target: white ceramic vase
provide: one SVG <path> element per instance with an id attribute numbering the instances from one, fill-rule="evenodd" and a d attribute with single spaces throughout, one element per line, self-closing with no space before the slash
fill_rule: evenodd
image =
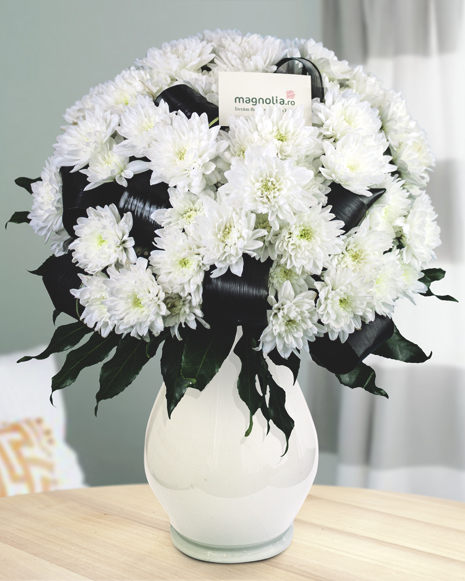
<path id="1" fill-rule="evenodd" d="M 156 400 L 147 426 L 145 448 L 145 470 L 149 484 L 170 518 L 172 541 L 177 548 L 192 557 L 206 561 L 229 563 L 255 561 L 271 557 L 288 548 L 293 536 L 293 522 L 310 489 L 316 473 L 318 458 L 317 434 L 307 405 L 299 385 L 293 384 L 291 372 L 286 367 L 278 367 L 269 361 L 270 370 L 275 379 L 286 391 L 286 409 L 296 423 L 285 456 L 285 436 L 272 424 L 268 436 L 266 422 L 260 411 L 254 416 L 253 430 L 248 437 L 244 436 L 249 424 L 249 411 L 238 395 L 236 384 L 240 368 L 239 358 L 232 352 L 211 383 L 201 392 L 189 388 L 169 419 L 167 414 L 164 384 Z"/>

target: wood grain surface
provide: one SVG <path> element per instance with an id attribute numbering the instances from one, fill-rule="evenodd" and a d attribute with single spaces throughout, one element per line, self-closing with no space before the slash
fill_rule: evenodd
<path id="1" fill-rule="evenodd" d="M 24 495 L 0 499 L 0 579 L 9 581 L 30 580 L 64 581 L 85 580 L 248 580 L 382 581 L 387 580 L 412 581 L 421 580 L 448 581 L 465 580 L 465 504 L 456 502 L 412 495 L 314 485 L 295 522 L 294 540 L 286 551 L 271 559 L 249 564 L 221 565 L 196 561 L 179 552 L 171 543 L 168 517 L 147 485 L 133 485 L 83 489 Z"/>

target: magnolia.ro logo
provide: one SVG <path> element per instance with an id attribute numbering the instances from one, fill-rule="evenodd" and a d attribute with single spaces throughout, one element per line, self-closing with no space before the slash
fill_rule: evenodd
<path id="1" fill-rule="evenodd" d="M 295 95 L 295 92 L 292 90 L 287 90 L 286 93 L 286 98 L 290 99 L 294 99 Z"/>

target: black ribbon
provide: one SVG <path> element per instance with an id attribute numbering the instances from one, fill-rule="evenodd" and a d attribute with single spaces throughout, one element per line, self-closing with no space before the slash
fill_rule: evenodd
<path id="1" fill-rule="evenodd" d="M 46 270 L 43 274 L 43 281 L 54 306 L 58 311 L 66 313 L 73 318 L 78 320 L 84 309 L 77 299 L 70 293 L 70 289 L 79 289 L 82 283 L 78 273 L 84 274 L 84 271 L 72 262 L 72 255 L 70 253 L 57 257 L 53 256 L 46 261 Z"/>
<path id="2" fill-rule="evenodd" d="M 151 171 L 147 171 L 142 173 L 134 175 L 128 182 L 128 186 L 124 190 L 117 204 L 118 209 L 121 215 L 130 211 L 133 217 L 133 226 L 130 235 L 135 239 L 135 245 L 150 249 L 153 247 L 153 242 L 155 237 L 155 233 L 161 226 L 151 218 L 151 214 L 158 209 L 171 207 L 168 191 L 168 185 L 165 183 L 150 185 Z"/>
<path id="3" fill-rule="evenodd" d="M 90 207 L 105 206 L 113 203 L 117 205 L 123 193 L 124 188 L 115 182 L 108 182 L 90 190 L 84 191 L 84 189 L 89 183 L 86 175 L 78 171 L 72 172 L 70 167 L 60 167 L 62 182 L 63 218 L 63 225 L 69 235 L 75 239 L 74 227 L 77 223 L 78 218 L 83 217 L 87 217 L 87 209 Z"/>
<path id="4" fill-rule="evenodd" d="M 299 57 L 287 57 L 279 61 L 276 65 L 276 69 L 275 73 L 286 74 L 296 74 L 295 72 L 289 73 L 285 70 L 280 70 L 284 65 L 297 62 L 302 65 L 301 72 L 297 74 L 311 75 L 311 94 L 312 98 L 317 98 L 322 102 L 324 99 L 324 90 L 322 78 L 320 71 L 312 62 L 307 59 Z"/>
<path id="5" fill-rule="evenodd" d="M 181 111 L 189 118 L 195 113 L 199 114 L 206 113 L 211 126 L 218 126 L 219 118 L 219 111 L 218 106 L 210 102 L 203 96 L 188 85 L 181 84 L 170 87 L 159 94 L 155 100 L 155 104 L 159 105 L 162 100 L 166 102 L 171 112 L 177 111 Z"/>
<path id="6" fill-rule="evenodd" d="M 270 259 L 263 263 L 247 255 L 243 255 L 244 269 L 241 277 L 237 276 L 229 270 L 220 277 L 212 278 L 210 272 L 206 274 L 203 285 L 203 304 L 202 308 L 206 321 L 213 325 L 218 324 L 248 326 L 260 326 L 265 327 L 267 323 L 267 299 L 269 291 L 269 273 L 272 263 Z"/>
<path id="7" fill-rule="evenodd" d="M 391 337 L 394 331 L 394 323 L 389 317 L 383 316 L 377 314 L 374 320 L 369 323 L 363 323 L 361 329 L 353 332 L 343 344 L 339 339 L 331 341 L 326 333 L 323 337 L 317 337 L 314 342 L 309 342 L 309 348 L 313 359 L 320 365 L 334 373 L 341 374 L 349 373 L 366 357 Z"/>
<path id="8" fill-rule="evenodd" d="M 335 215 L 336 219 L 341 220 L 344 224 L 343 231 L 347 232 L 359 224 L 365 216 L 368 210 L 386 191 L 384 188 L 370 188 L 371 196 L 360 196 L 346 189 L 335 181 L 330 184 L 331 191 L 327 196 L 327 205 L 332 206 L 331 213 Z"/>

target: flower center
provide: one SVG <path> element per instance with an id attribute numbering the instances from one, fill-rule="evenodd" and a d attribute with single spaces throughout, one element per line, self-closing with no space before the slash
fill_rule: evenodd
<path id="1" fill-rule="evenodd" d="M 341 297 L 339 300 L 339 305 L 341 309 L 346 310 L 349 308 L 350 304 L 350 299 L 347 297 Z"/>
<path id="2" fill-rule="evenodd" d="M 352 249 L 348 251 L 348 255 L 353 263 L 358 263 L 362 262 L 363 258 L 363 254 L 361 250 L 359 249 Z"/>
<path id="3" fill-rule="evenodd" d="M 177 156 L 180 161 L 183 161 L 185 158 L 187 150 L 188 149 L 184 148 L 179 150 L 178 149 Z"/>
<path id="4" fill-rule="evenodd" d="M 275 139 L 281 142 L 285 142 L 287 141 L 287 137 L 282 131 L 278 130 L 274 135 Z"/>
<path id="5" fill-rule="evenodd" d="M 180 267 L 184 269 L 189 268 L 192 264 L 192 262 L 190 258 L 184 257 L 179 262 Z"/>
<path id="6" fill-rule="evenodd" d="M 224 243 L 225 243 L 229 242 L 231 237 L 233 228 L 231 224 L 226 224 L 228 225 L 225 225 L 222 231 L 219 236 L 219 240 Z"/>
<path id="7" fill-rule="evenodd" d="M 133 308 L 138 309 L 142 308 L 143 306 L 142 302 L 138 295 L 136 294 L 134 294 L 131 302 Z"/>
<path id="8" fill-rule="evenodd" d="M 264 200 L 269 202 L 274 200 L 276 198 L 279 191 L 277 182 L 274 178 L 270 178 L 266 177 L 268 178 L 264 178 L 260 181 L 259 190 L 259 197 Z"/>
<path id="9" fill-rule="evenodd" d="M 306 226 L 299 230 L 298 236 L 298 239 L 306 241 L 306 242 L 310 242 L 313 238 L 313 231 L 310 227 Z"/>
<path id="10" fill-rule="evenodd" d="M 102 247 L 103 245 L 107 244 L 107 240 L 101 235 L 103 234 L 98 234 L 96 238 L 96 244 L 98 247 Z"/>

